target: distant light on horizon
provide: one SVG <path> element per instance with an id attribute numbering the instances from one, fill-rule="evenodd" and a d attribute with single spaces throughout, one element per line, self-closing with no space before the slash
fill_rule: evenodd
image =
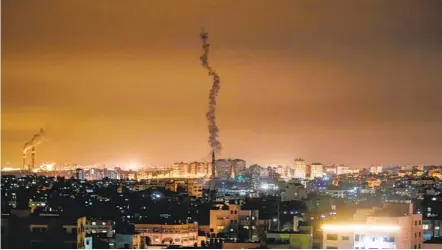
<path id="1" fill-rule="evenodd" d="M 400 227 L 399 226 L 391 225 L 378 225 L 358 224 L 352 224 L 332 225 L 326 224 L 321 226 L 321 230 L 336 231 L 373 231 L 390 232 L 399 231 Z"/>

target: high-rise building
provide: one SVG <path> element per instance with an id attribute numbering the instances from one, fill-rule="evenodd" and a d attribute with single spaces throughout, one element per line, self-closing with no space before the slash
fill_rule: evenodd
<path id="1" fill-rule="evenodd" d="M 235 174 L 238 175 L 244 175 L 246 171 L 246 162 L 244 160 L 240 159 L 235 159 L 231 160 L 232 164 L 232 168 L 233 168 Z"/>
<path id="2" fill-rule="evenodd" d="M 324 172 L 323 165 L 319 163 L 312 163 L 310 167 L 310 179 L 321 178 L 324 176 Z"/>
<path id="3" fill-rule="evenodd" d="M 337 169 L 336 172 L 337 175 L 341 175 L 349 173 L 350 170 L 349 167 L 345 166 L 341 164 L 342 165 L 337 166 L 336 169 Z"/>
<path id="4" fill-rule="evenodd" d="M 170 172 L 170 177 L 177 178 L 197 178 L 208 177 L 212 175 L 212 170 L 211 163 L 209 162 L 192 162 L 188 163 L 184 162 L 177 162 L 172 165 L 172 168 Z"/>
<path id="5" fill-rule="evenodd" d="M 79 180 L 84 180 L 84 170 L 80 168 L 77 168 L 76 171 L 76 179 Z"/>
<path id="6" fill-rule="evenodd" d="M 383 171 L 383 166 L 379 166 L 381 165 L 377 166 L 371 166 L 370 171 L 370 173 L 377 175 L 377 174 L 381 174 Z"/>
<path id="7" fill-rule="evenodd" d="M 219 179 L 230 179 L 238 175 L 242 175 L 245 173 L 246 167 L 246 163 L 244 160 L 238 159 L 217 159 L 215 164 L 216 166 L 216 171 Z"/>
<path id="8" fill-rule="evenodd" d="M 305 160 L 300 158 L 296 158 L 298 159 L 295 159 L 294 173 L 294 177 L 296 178 L 305 179 L 307 174 L 307 166 Z"/>
<path id="9" fill-rule="evenodd" d="M 278 174 L 282 177 L 286 177 L 286 173 L 285 168 L 281 165 L 279 165 L 276 169 L 276 173 Z"/>

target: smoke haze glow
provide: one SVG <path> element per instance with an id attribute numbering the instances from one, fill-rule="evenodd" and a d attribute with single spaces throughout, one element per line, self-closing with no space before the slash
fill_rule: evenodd
<path id="1" fill-rule="evenodd" d="M 47 162 L 87 164 L 129 161 L 136 158 L 140 163 L 170 166 L 171 162 L 211 160 L 207 153 L 207 94 L 211 80 L 200 65 L 199 57 L 202 53 L 199 35 L 203 24 L 208 28 L 213 49 L 210 53 L 210 61 L 222 77 L 223 86 L 218 98 L 217 121 L 222 131 L 223 157 L 246 159 L 248 164 L 292 164 L 295 157 L 326 164 L 342 163 L 352 167 L 365 167 L 375 164 L 440 164 L 442 160 L 442 83 L 442 2 L 438 0 L 340 0 L 332 1 L 310 0 L 281 0 L 276 3 L 266 0 L 188 0 L 150 1 L 86 0 L 65 1 L 55 0 L 2 0 L 2 101 L 1 151 L 2 165 L 9 161 L 12 167 L 21 167 L 23 143 L 47 123 L 51 126 L 44 143 L 37 148 L 36 164 Z M 204 14 L 208 19 L 202 24 L 198 17 Z"/>

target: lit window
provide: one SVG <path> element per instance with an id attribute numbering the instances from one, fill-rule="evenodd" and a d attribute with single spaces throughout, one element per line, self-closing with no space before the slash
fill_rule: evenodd
<path id="1" fill-rule="evenodd" d="M 338 235 L 336 234 L 327 234 L 327 240 L 331 240 L 335 241 L 338 240 Z"/>
<path id="2" fill-rule="evenodd" d="M 426 230 L 430 229 L 429 228 L 429 225 L 423 225 L 423 229 Z"/>

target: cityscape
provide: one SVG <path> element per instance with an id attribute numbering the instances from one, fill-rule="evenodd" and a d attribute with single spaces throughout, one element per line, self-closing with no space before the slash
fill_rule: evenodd
<path id="1" fill-rule="evenodd" d="M 442 104 L 439 97 L 442 92 L 442 2 L 437 0 L 366 1 L 262 0 L 122 1 L 1 0 L 2 24 L 1 224 L 1 248 L 8 249 L 442 249 Z"/>

